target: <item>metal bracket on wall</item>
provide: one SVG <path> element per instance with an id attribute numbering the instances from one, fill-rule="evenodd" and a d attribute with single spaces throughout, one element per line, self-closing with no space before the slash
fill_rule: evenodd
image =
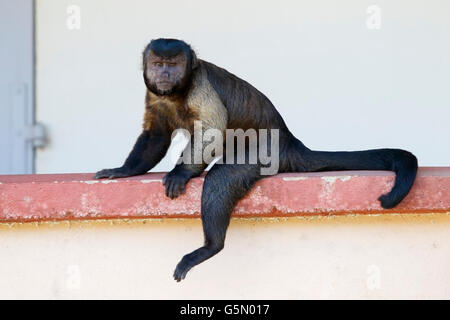
<path id="1" fill-rule="evenodd" d="M 37 123 L 33 125 L 26 126 L 24 131 L 25 135 L 25 139 L 32 144 L 32 146 L 37 148 L 41 148 L 46 146 L 48 142 L 47 136 L 47 132 L 46 128 L 43 124 L 39 123 Z"/>

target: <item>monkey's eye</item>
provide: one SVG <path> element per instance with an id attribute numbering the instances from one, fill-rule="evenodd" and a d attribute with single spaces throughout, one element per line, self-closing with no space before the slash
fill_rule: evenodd
<path id="1" fill-rule="evenodd" d="M 168 66 L 172 67 L 176 66 L 176 63 L 168 63 Z"/>
<path id="2" fill-rule="evenodd" d="M 154 62 L 154 64 L 153 62 L 154 66 L 161 67 L 163 66 L 163 63 L 159 62 Z"/>

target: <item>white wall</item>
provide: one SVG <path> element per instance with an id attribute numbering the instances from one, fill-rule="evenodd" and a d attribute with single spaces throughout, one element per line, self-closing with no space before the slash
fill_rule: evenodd
<path id="1" fill-rule="evenodd" d="M 184 281 L 178 283 L 173 280 L 172 275 L 176 265 L 183 256 L 202 245 L 203 237 L 200 219 L 152 221 L 137 221 L 50 223 L 41 225 L 27 224 L 0 225 L 0 299 L 245 299 L 450 299 L 450 216 L 445 214 L 423 215 L 400 215 L 328 217 L 307 219 L 292 218 L 281 222 L 256 219 L 233 219 L 228 230 L 225 249 L 217 255 L 192 269 Z"/>
<path id="2" fill-rule="evenodd" d="M 399 147 L 411 150 L 418 156 L 421 165 L 450 165 L 450 151 L 448 143 L 450 136 L 450 2 L 446 0 L 384 0 L 260 1 L 229 1 L 67 0 L 37 0 L 37 119 L 47 125 L 51 140 L 49 146 L 37 153 L 37 173 L 74 172 L 93 172 L 102 168 L 122 165 L 140 131 L 145 90 L 140 71 L 140 53 L 151 38 L 166 37 L 181 38 L 192 44 L 201 58 L 214 62 L 250 82 L 269 97 L 284 117 L 292 131 L 307 145 L 315 149 L 334 150 L 351 150 L 381 147 Z M 367 6 L 377 4 L 382 10 L 381 30 L 369 30 L 366 26 Z M 68 5 L 78 5 L 81 10 L 81 30 L 69 30 L 66 26 Z M 154 170 L 170 170 L 171 164 L 166 160 Z"/>

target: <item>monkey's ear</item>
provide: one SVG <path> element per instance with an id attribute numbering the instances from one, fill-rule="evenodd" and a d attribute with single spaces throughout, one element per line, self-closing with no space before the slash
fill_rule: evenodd
<path id="1" fill-rule="evenodd" d="M 194 51 L 192 49 L 191 52 L 191 69 L 194 70 L 197 68 L 198 68 L 199 65 L 197 57 Z"/>

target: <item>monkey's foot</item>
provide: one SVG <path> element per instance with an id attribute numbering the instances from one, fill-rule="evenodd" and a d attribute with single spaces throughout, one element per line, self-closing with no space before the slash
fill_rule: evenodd
<path id="1" fill-rule="evenodd" d="M 100 171 L 99 171 L 95 174 L 94 179 L 95 179 L 110 178 L 108 179 L 117 178 L 126 177 L 130 176 L 130 174 L 122 168 L 116 168 L 112 169 L 104 169 Z"/>
<path id="2" fill-rule="evenodd" d="M 175 169 L 168 173 L 164 176 L 162 181 L 165 186 L 166 190 L 166 196 L 170 197 L 172 200 L 180 195 L 185 193 L 185 187 L 191 176 L 183 172 L 177 171 L 175 171 Z"/>
<path id="3" fill-rule="evenodd" d="M 178 282 L 179 282 L 184 279 L 185 279 L 186 275 L 191 268 L 192 268 L 192 264 L 189 260 L 188 255 L 184 257 L 183 258 L 177 265 L 173 275 L 174 279 Z"/>

